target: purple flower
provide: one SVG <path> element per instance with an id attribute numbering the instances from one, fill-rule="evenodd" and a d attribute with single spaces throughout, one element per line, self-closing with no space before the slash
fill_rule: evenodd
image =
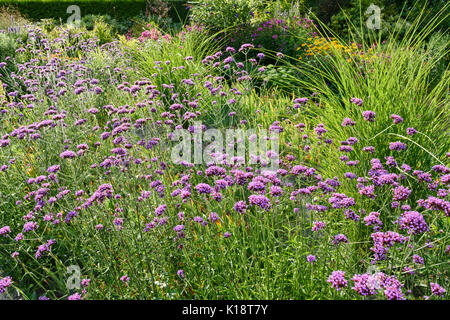
<path id="1" fill-rule="evenodd" d="M 167 205 L 164 204 L 159 206 L 155 209 L 155 212 L 156 216 L 160 216 L 160 215 L 164 214 L 165 210 L 166 212 Z"/>
<path id="2" fill-rule="evenodd" d="M 401 151 L 402 150 L 406 150 L 406 145 L 404 143 L 397 141 L 398 142 L 394 142 L 390 143 L 389 148 L 391 150 Z"/>
<path id="3" fill-rule="evenodd" d="M 24 224 L 23 229 L 24 232 L 28 232 L 34 230 L 35 230 L 39 227 L 37 223 L 32 221 L 30 222 L 28 222 Z"/>
<path id="4" fill-rule="evenodd" d="M 280 196 L 283 192 L 281 188 L 282 187 L 276 186 L 271 186 L 270 191 L 270 195 L 274 197 L 276 197 Z"/>
<path id="5" fill-rule="evenodd" d="M 183 225 L 177 225 L 172 229 L 176 232 L 182 232 L 180 231 L 184 230 L 185 226 Z"/>
<path id="6" fill-rule="evenodd" d="M 382 221 L 379 219 L 380 213 L 378 212 L 371 212 L 369 215 L 364 218 L 365 225 L 368 226 L 373 226 L 375 231 L 379 231 L 380 230 L 382 225 L 383 225 Z"/>
<path id="7" fill-rule="evenodd" d="M 266 197 L 262 195 L 253 195 L 249 196 L 249 202 L 251 206 L 257 206 L 263 209 L 268 211 L 271 207 L 271 205 L 270 200 Z"/>
<path id="8" fill-rule="evenodd" d="M 298 98 L 294 99 L 294 103 L 299 104 L 305 104 L 309 99 L 305 97 L 303 98 Z"/>
<path id="9" fill-rule="evenodd" d="M 247 49 L 250 49 L 254 48 L 254 45 L 247 43 L 243 44 L 242 44 L 238 51 L 241 52 Z"/>
<path id="10" fill-rule="evenodd" d="M 75 293 L 72 295 L 68 296 L 68 298 L 66 299 L 71 300 L 81 300 L 82 298 L 82 297 L 79 293 Z"/>
<path id="11" fill-rule="evenodd" d="M 384 293 L 387 299 L 390 300 L 405 300 L 404 295 L 401 289 L 402 285 L 395 276 L 390 276 L 385 279 L 383 284 L 384 288 Z"/>
<path id="12" fill-rule="evenodd" d="M 377 294 L 377 289 L 381 289 L 382 287 L 384 275 L 383 273 L 378 273 L 373 275 L 367 273 L 363 274 L 356 274 L 350 279 L 354 282 L 354 286 L 351 288 L 361 295 L 364 296 L 374 295 Z"/>
<path id="13" fill-rule="evenodd" d="M 430 285 L 432 293 L 432 294 L 437 296 L 444 297 L 446 290 L 439 285 L 439 284 L 431 282 Z"/>
<path id="14" fill-rule="evenodd" d="M 11 277 L 7 276 L 8 277 L 1 278 L 0 281 L 0 294 L 4 293 L 9 286 L 11 286 L 12 282 L 13 282 Z"/>
<path id="15" fill-rule="evenodd" d="M 372 185 L 361 188 L 359 191 L 358 191 L 360 195 L 366 196 L 372 199 L 375 199 L 376 195 L 375 194 L 375 186 Z"/>
<path id="16" fill-rule="evenodd" d="M 71 159 L 77 156 L 76 155 L 73 151 L 72 151 L 69 150 L 65 151 L 60 154 L 60 158 L 62 159 L 66 159 L 67 158 Z"/>
<path id="17" fill-rule="evenodd" d="M 367 146 L 363 148 L 364 153 L 365 152 L 368 152 L 372 154 L 374 153 L 375 149 L 373 146 Z"/>
<path id="18" fill-rule="evenodd" d="M 413 128 L 407 128 L 406 132 L 408 136 L 409 135 L 413 135 L 417 133 L 417 130 Z"/>
<path id="19" fill-rule="evenodd" d="M 0 229 L 0 236 L 6 236 L 6 234 L 11 232 L 10 228 L 9 226 L 5 226 L 1 228 Z"/>
<path id="20" fill-rule="evenodd" d="M 400 116 L 395 114 L 393 114 L 389 117 L 393 120 L 394 124 L 397 124 L 402 122 L 403 120 L 404 119 Z"/>
<path id="21" fill-rule="evenodd" d="M 209 185 L 205 183 L 199 183 L 195 188 L 199 194 L 208 194 L 212 192 L 213 192 L 213 188 Z"/>
<path id="22" fill-rule="evenodd" d="M 412 258 L 414 263 L 417 264 L 424 264 L 424 260 L 421 256 L 417 255 L 413 255 Z"/>
<path id="23" fill-rule="evenodd" d="M 357 177 L 357 175 L 351 172 L 347 172 L 344 174 L 346 178 L 351 179 L 356 179 Z"/>
<path id="24" fill-rule="evenodd" d="M 345 280 L 345 272 L 343 271 L 338 270 L 332 272 L 327 281 L 329 283 L 331 283 L 331 287 L 337 289 L 335 290 L 339 291 L 343 288 L 347 287 L 349 281 Z"/>
<path id="25" fill-rule="evenodd" d="M 359 221 L 360 216 L 356 214 L 353 210 L 349 209 L 344 211 L 344 214 L 347 220 L 348 219 L 355 221 Z"/>
<path id="26" fill-rule="evenodd" d="M 43 252 L 49 252 L 51 248 L 51 247 L 56 241 L 53 239 L 51 239 L 46 242 L 48 243 L 45 243 L 39 246 L 38 249 L 35 254 L 35 258 L 37 259 L 41 257 Z"/>
<path id="27" fill-rule="evenodd" d="M 223 168 L 218 166 L 214 166 L 216 165 L 208 167 L 205 171 L 205 173 L 207 177 L 212 176 L 220 176 L 222 177 L 226 175 L 226 170 Z"/>
<path id="28" fill-rule="evenodd" d="M 313 224 L 311 231 L 318 231 L 324 229 L 326 224 L 324 223 L 326 222 L 320 221 L 315 221 Z"/>
<path id="29" fill-rule="evenodd" d="M 50 173 L 54 173 L 60 170 L 60 165 L 53 165 L 49 167 L 48 166 L 47 172 Z"/>
<path id="30" fill-rule="evenodd" d="M 307 257 L 307 261 L 311 263 L 315 262 L 317 260 L 316 257 L 317 256 L 312 255 L 308 255 Z"/>
<path id="31" fill-rule="evenodd" d="M 348 118 L 344 118 L 344 119 L 341 125 L 345 127 L 348 126 L 353 126 L 357 123 L 352 120 L 353 119 Z"/>
<path id="32" fill-rule="evenodd" d="M 372 122 L 376 121 L 374 120 L 375 118 L 375 113 L 372 111 L 368 110 L 363 112 L 363 116 L 366 121 Z"/>
<path id="33" fill-rule="evenodd" d="M 418 202 L 421 207 L 432 210 L 439 210 L 443 211 L 446 215 L 446 216 L 450 216 L 450 202 L 443 199 L 441 199 L 431 196 L 429 196 L 427 200 L 419 200 Z"/>
<path id="34" fill-rule="evenodd" d="M 332 242 L 334 246 L 335 245 L 339 245 L 341 243 L 347 243 L 348 241 L 347 237 L 343 234 L 337 234 L 339 235 L 335 235 Z"/>
<path id="35" fill-rule="evenodd" d="M 89 279 L 83 279 L 81 280 L 81 284 L 84 288 L 88 287 L 91 280 Z"/>
<path id="36" fill-rule="evenodd" d="M 247 206 L 245 201 L 238 201 L 238 203 L 237 201 L 233 207 L 234 210 L 242 214 L 246 212 Z"/>
<path id="37" fill-rule="evenodd" d="M 184 270 L 182 269 L 181 269 L 177 271 L 177 275 L 181 278 L 185 278 Z"/>
<path id="38" fill-rule="evenodd" d="M 350 101 L 355 104 L 359 106 L 362 106 L 363 104 L 363 100 L 359 98 L 353 97 L 355 98 L 351 98 Z"/>
<path id="39" fill-rule="evenodd" d="M 332 207 L 337 209 L 342 208 L 348 208 L 351 206 L 355 205 L 355 201 L 354 198 L 347 197 L 345 194 L 338 193 L 334 193 L 333 192 L 332 197 L 329 198 L 329 203 L 332 204 Z"/>
<path id="40" fill-rule="evenodd" d="M 393 189 L 393 200 L 396 201 L 402 201 L 407 199 L 411 193 L 411 190 L 407 187 L 401 186 L 401 185 Z"/>
<path id="41" fill-rule="evenodd" d="M 375 245 L 369 249 L 374 253 L 374 258 L 373 262 L 381 260 L 386 260 L 386 255 L 388 252 L 388 248 L 392 247 L 396 243 L 404 243 L 408 238 L 401 235 L 395 232 L 389 231 L 385 232 L 376 232 L 371 235 L 372 239 Z"/>
<path id="42" fill-rule="evenodd" d="M 443 165 L 436 165 L 432 167 L 432 170 L 436 172 L 446 174 L 450 172 L 450 169 Z"/>
<path id="43" fill-rule="evenodd" d="M 209 220 L 214 223 L 216 221 L 219 219 L 219 215 L 217 213 L 213 212 L 211 212 L 208 217 Z"/>
<path id="44" fill-rule="evenodd" d="M 398 221 L 400 230 L 405 229 L 407 229 L 409 233 L 416 234 L 424 233 L 425 232 L 429 230 L 428 224 L 426 222 L 423 216 L 423 215 L 416 211 L 407 211 L 403 213 L 402 214 Z"/>

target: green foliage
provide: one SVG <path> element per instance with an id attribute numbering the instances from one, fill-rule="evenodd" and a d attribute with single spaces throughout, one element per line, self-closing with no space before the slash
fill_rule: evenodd
<path id="1" fill-rule="evenodd" d="M 111 42 L 113 39 L 113 32 L 111 27 L 109 24 L 102 20 L 97 20 L 94 25 L 93 32 L 99 41 L 100 45 Z"/>
<path id="2" fill-rule="evenodd" d="M 443 77 L 448 76 L 448 68 L 450 61 L 450 55 L 449 51 L 450 41 L 450 34 L 441 32 L 436 32 L 431 35 L 429 40 L 426 44 L 425 52 L 429 57 L 430 62 L 433 63 L 433 67 L 430 73 L 430 86 L 435 86 Z M 441 57 L 442 52 L 444 52 L 443 56 Z M 434 61 L 437 57 L 438 61 Z"/>
<path id="3" fill-rule="evenodd" d="M 84 26 L 88 30 L 94 30 L 95 24 L 98 22 L 102 22 L 108 24 L 114 32 L 122 34 L 127 32 L 131 23 L 128 19 L 123 19 L 119 20 L 110 16 L 110 15 L 89 14 L 82 17 L 81 22 L 81 26 Z"/>
<path id="4" fill-rule="evenodd" d="M 4 61 L 5 57 L 9 56 L 13 58 L 15 54 L 15 50 L 19 47 L 18 46 L 15 35 L 4 33 L 0 33 L 0 61 Z"/>
<path id="5" fill-rule="evenodd" d="M 280 19 L 287 20 L 303 16 L 307 13 L 306 0 L 277 0 L 275 1 L 266 1 L 266 5 L 263 12 L 257 12 L 257 17 L 255 17 L 255 21 L 262 22 L 271 19 Z"/>
<path id="6" fill-rule="evenodd" d="M 243 25 L 230 30 L 228 34 L 231 39 L 230 44 L 238 48 L 245 43 L 253 44 L 257 50 L 252 52 L 247 56 L 255 58 L 259 50 L 265 52 L 267 56 L 260 62 L 263 64 L 270 64 L 279 59 L 274 56 L 278 52 L 282 53 L 286 56 L 293 57 L 297 55 L 297 50 L 299 43 L 305 43 L 309 37 L 311 37 L 314 31 L 313 25 L 299 17 L 293 18 L 287 19 L 272 19 L 253 25 Z"/>
<path id="7" fill-rule="evenodd" d="M 82 17 L 86 15 L 108 15 L 116 19 L 125 20 L 139 15 L 146 12 L 147 4 L 146 0 L 83 0 L 75 2 L 66 0 L 62 1 L 56 0 L 0 0 L 0 7 L 3 5 L 11 5 L 17 8 L 18 11 L 27 18 L 33 20 L 48 19 L 53 18 L 53 19 L 65 21 L 72 13 L 67 13 L 68 6 L 74 4 L 80 7 Z M 174 0 L 169 2 L 170 10 L 169 15 L 173 20 L 178 21 L 179 17 L 183 20 L 188 15 L 185 6 L 185 1 Z"/>
<path id="8" fill-rule="evenodd" d="M 264 2 L 256 0 L 199 0 L 190 4 L 192 5 L 191 12 L 191 20 L 197 23 L 201 23 L 211 27 L 215 31 L 238 25 L 245 25 L 250 23 L 256 11 L 262 11 L 264 7 Z"/>
<path id="9" fill-rule="evenodd" d="M 337 141 L 344 141 L 349 134 L 348 130 L 340 125 L 344 118 L 360 119 L 363 110 L 373 110 L 379 119 L 367 128 L 358 127 L 356 131 L 358 140 L 364 145 L 383 146 L 388 139 L 410 139 L 390 123 L 389 116 L 394 113 L 399 115 L 411 126 L 420 132 L 407 152 L 408 163 L 414 168 L 430 167 L 437 162 L 445 160 L 445 151 L 450 149 L 448 137 L 444 134 L 448 127 L 448 87 L 449 83 L 448 62 L 448 36 L 438 33 L 432 36 L 432 42 L 425 41 L 446 16 L 436 16 L 425 30 L 419 27 L 424 16 L 420 16 L 408 27 L 401 41 L 398 33 L 391 33 L 385 45 L 371 46 L 374 41 L 380 43 L 379 39 L 362 42 L 360 51 L 371 53 L 372 58 L 367 57 L 362 60 L 356 57 L 351 58 L 331 44 L 333 40 L 328 40 L 333 51 L 323 59 L 316 59 L 316 63 L 311 65 L 301 60 L 295 68 L 307 78 L 298 78 L 285 74 L 286 78 L 284 82 L 292 81 L 287 90 L 295 91 L 298 87 L 305 87 L 319 95 L 315 102 L 320 102 L 320 109 L 313 103 L 310 110 L 313 116 L 323 120 L 336 134 L 333 138 Z M 330 155 L 323 167 L 323 172 L 337 172 L 338 168 L 344 171 L 349 169 L 343 162 L 339 167 L 340 160 Z M 382 160 L 391 155 L 387 148 L 377 147 L 373 156 Z M 362 107 L 353 105 L 348 97 L 360 98 L 365 102 Z M 357 152 L 350 155 L 362 163 L 366 155 Z M 347 44 L 343 41 L 339 44 L 346 49 Z M 351 34 L 356 36 L 356 30 Z M 439 159 L 433 155 L 440 155 Z"/>
<path id="10" fill-rule="evenodd" d="M 381 10 L 381 28 L 379 32 L 383 40 L 388 38 L 390 33 L 395 33 L 400 38 L 404 36 L 406 31 L 413 22 L 420 16 L 427 16 L 427 19 L 422 19 L 422 25 L 419 26 L 419 30 L 426 27 L 426 21 L 437 14 L 444 6 L 446 0 L 426 0 L 426 2 L 417 0 L 398 1 L 394 0 L 322 0 L 312 5 L 313 11 L 318 18 L 329 27 L 342 38 L 348 40 L 352 37 L 356 38 L 360 41 L 367 41 L 368 37 L 361 39 L 366 33 L 362 32 L 361 28 L 366 29 L 366 21 L 373 12 L 366 12 L 370 5 L 377 5 Z M 448 17 L 437 29 L 447 30 L 450 25 L 450 21 Z M 422 13 L 425 3 L 426 5 L 426 11 Z M 354 26 L 357 28 L 349 28 L 349 24 Z"/>

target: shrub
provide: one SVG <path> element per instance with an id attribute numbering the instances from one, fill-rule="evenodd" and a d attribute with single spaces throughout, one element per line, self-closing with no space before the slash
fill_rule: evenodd
<path id="1" fill-rule="evenodd" d="M 147 0 L 82 0 L 75 2 L 80 8 L 82 15 L 94 14 L 109 15 L 117 19 L 128 19 L 139 15 L 146 12 L 147 4 Z M 14 6 L 24 16 L 28 19 L 38 21 L 44 18 L 52 18 L 64 21 L 71 15 L 66 12 L 68 6 L 75 3 L 68 0 L 58 1 L 60 0 L 0 0 L 0 5 L 5 4 Z M 168 14 L 173 20 L 177 21 L 181 18 L 182 22 L 186 18 L 187 14 L 185 3 L 183 0 L 177 0 L 166 2 L 157 0 L 158 2 L 166 7 L 170 7 Z"/>
<path id="2" fill-rule="evenodd" d="M 210 27 L 215 31 L 238 25 L 249 25 L 254 16 L 255 11 L 262 10 L 264 6 L 263 2 L 255 0 L 201 0 L 191 5 L 190 17 L 193 22 L 200 24 L 204 24 Z"/>
<path id="3" fill-rule="evenodd" d="M 262 62 L 264 64 L 274 63 L 277 59 L 274 55 L 279 52 L 291 57 L 295 56 L 299 41 L 304 42 L 315 34 L 314 22 L 306 18 L 297 17 L 293 17 L 289 20 L 273 19 L 254 25 L 239 26 L 229 34 L 230 38 L 230 44 L 239 48 L 242 44 L 247 43 L 253 44 L 258 50 L 253 51 L 249 57 L 256 57 L 259 50 L 265 52 L 267 56 Z"/>
<path id="4" fill-rule="evenodd" d="M 111 26 L 106 22 L 102 20 L 97 20 L 94 25 L 93 32 L 97 38 L 99 42 L 100 45 L 110 42 L 113 40 L 113 32 Z"/>

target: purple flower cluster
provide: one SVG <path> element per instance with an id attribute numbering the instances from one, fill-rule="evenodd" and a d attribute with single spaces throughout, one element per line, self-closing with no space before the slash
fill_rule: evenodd
<path id="1" fill-rule="evenodd" d="M 408 238 L 405 237 L 395 232 L 391 231 L 385 232 L 376 232 L 371 235 L 371 237 L 375 245 L 369 249 L 374 253 L 374 258 L 373 262 L 382 260 L 386 260 L 387 256 L 385 255 L 388 253 L 388 249 L 397 243 L 402 243 L 406 242 Z"/>
<path id="2" fill-rule="evenodd" d="M 393 191 L 393 198 L 391 198 L 395 201 L 403 201 L 407 199 L 410 195 L 411 193 L 411 189 L 408 188 L 410 187 L 405 187 L 400 185 L 400 186 L 394 188 Z"/>
<path id="3" fill-rule="evenodd" d="M 248 198 L 250 206 L 257 206 L 264 210 L 269 211 L 272 206 L 269 199 L 266 197 L 262 195 L 252 195 Z"/>
<path id="4" fill-rule="evenodd" d="M 423 215 L 416 211 L 407 211 L 403 213 L 402 214 L 398 221 L 399 227 L 400 230 L 404 229 L 408 230 L 408 233 L 413 234 L 420 234 L 425 232 L 429 230 L 428 224 L 426 222 L 423 216 Z"/>
<path id="5" fill-rule="evenodd" d="M 373 226 L 374 230 L 376 231 L 380 231 L 383 224 L 383 222 L 379 219 L 380 213 L 378 212 L 371 212 L 368 216 L 364 217 L 364 221 L 366 226 Z"/>
<path id="6" fill-rule="evenodd" d="M 439 284 L 431 282 L 430 284 L 431 290 L 433 295 L 441 297 L 444 297 L 446 290 L 439 285 Z"/>
<path id="7" fill-rule="evenodd" d="M 375 121 L 375 113 L 372 111 L 364 111 L 363 114 L 363 116 L 366 121 L 373 122 Z"/>
<path id="8" fill-rule="evenodd" d="M 338 291 L 348 286 L 348 282 L 345 278 L 345 272 L 340 270 L 336 270 L 338 271 L 333 271 L 329 277 L 328 278 L 327 282 L 331 284 L 331 287 L 336 289 Z"/>
<path id="9" fill-rule="evenodd" d="M 246 205 L 245 201 L 239 201 L 237 202 L 236 202 L 233 208 L 236 211 L 242 214 L 244 214 L 245 213 L 247 208 L 247 203 Z"/>
<path id="10" fill-rule="evenodd" d="M 51 248 L 51 247 L 56 241 L 53 239 L 51 239 L 46 242 L 46 243 L 39 246 L 35 254 L 35 258 L 37 259 L 41 257 L 43 252 L 49 252 Z"/>
<path id="11" fill-rule="evenodd" d="M 7 276 L 8 277 L 1 278 L 0 281 L 0 294 L 4 293 L 8 287 L 10 287 L 13 282 L 11 277 Z"/>
<path id="12" fill-rule="evenodd" d="M 390 143 L 389 148 L 391 150 L 401 151 L 402 150 L 406 150 L 406 145 L 404 143 L 397 141 L 398 142 L 394 142 Z"/>
<path id="13" fill-rule="evenodd" d="M 338 245 L 341 243 L 347 243 L 348 241 L 347 237 L 343 234 L 337 234 L 339 235 L 335 235 L 332 241 L 332 244 L 337 246 Z"/>

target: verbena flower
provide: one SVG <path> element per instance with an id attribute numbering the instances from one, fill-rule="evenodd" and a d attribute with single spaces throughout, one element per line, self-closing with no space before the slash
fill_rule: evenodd
<path id="1" fill-rule="evenodd" d="M 261 209 L 268 210 L 270 209 L 272 205 L 271 206 L 270 200 L 266 197 L 262 195 L 252 195 L 248 198 L 251 206 L 257 206 L 261 208 Z"/>
<path id="2" fill-rule="evenodd" d="M 444 297 L 446 290 L 439 285 L 439 284 L 431 282 L 430 285 L 432 293 L 432 294 L 437 296 Z"/>
<path id="3" fill-rule="evenodd" d="M 1 278 L 0 281 L 0 294 L 6 292 L 6 289 L 11 286 L 13 282 L 11 277 L 7 276 L 8 277 Z"/>
<path id="4" fill-rule="evenodd" d="M 337 289 L 335 290 L 339 291 L 348 286 L 348 282 L 345 278 L 345 272 L 343 271 L 338 270 L 332 272 L 327 281 L 327 282 L 331 284 L 331 287 Z"/>
<path id="5" fill-rule="evenodd" d="M 375 113 L 372 111 L 367 110 L 369 111 L 363 111 L 363 116 L 365 120 L 371 122 L 375 121 Z"/>

